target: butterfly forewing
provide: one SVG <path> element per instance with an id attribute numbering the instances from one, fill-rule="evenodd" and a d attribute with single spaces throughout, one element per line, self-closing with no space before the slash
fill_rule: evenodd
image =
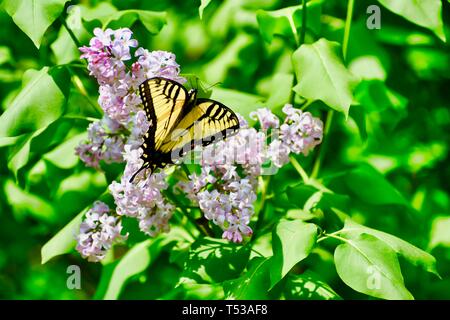
<path id="1" fill-rule="evenodd" d="M 153 136 L 154 149 L 158 149 L 161 144 L 167 135 L 172 129 L 176 123 L 182 111 L 188 97 L 188 93 L 184 87 L 176 82 L 168 79 L 160 78 L 153 78 L 146 81 L 140 85 L 140 95 L 148 118 L 153 123 L 149 137 Z"/>

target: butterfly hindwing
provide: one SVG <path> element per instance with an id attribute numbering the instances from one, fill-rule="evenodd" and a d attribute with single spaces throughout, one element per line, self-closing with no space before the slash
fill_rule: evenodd
<path id="1" fill-rule="evenodd" d="M 199 98 L 191 109 L 187 112 L 162 143 L 159 150 L 165 153 L 171 152 L 175 157 L 184 153 L 179 151 L 191 150 L 194 146 L 199 145 L 206 146 L 210 144 L 224 139 L 228 136 L 236 132 L 239 128 L 239 120 L 232 110 L 221 103 L 213 100 Z"/>

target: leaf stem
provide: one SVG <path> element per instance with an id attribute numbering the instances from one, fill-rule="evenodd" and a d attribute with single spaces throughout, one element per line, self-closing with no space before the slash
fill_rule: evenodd
<path id="1" fill-rule="evenodd" d="M 322 237 L 317 240 L 317 244 L 318 243 L 324 240 L 331 238 L 337 239 L 341 241 L 346 243 L 350 243 L 350 241 L 348 239 L 338 236 L 334 233 L 328 234 L 325 233 Z"/>
<path id="2" fill-rule="evenodd" d="M 82 46 L 80 42 L 77 38 L 73 31 L 72 30 L 67 24 L 66 20 L 61 15 L 60 19 L 62 23 L 62 24 L 65 28 L 69 34 L 70 37 L 77 47 L 78 48 L 80 48 Z"/>
<path id="3" fill-rule="evenodd" d="M 346 59 L 347 55 L 348 46 L 350 33 L 352 20 L 354 5 L 355 0 L 348 0 L 347 13 L 345 24 L 344 34 L 343 43 L 343 54 L 344 60 Z"/>
<path id="4" fill-rule="evenodd" d="M 333 119 L 334 111 L 330 110 L 327 114 L 325 122 L 325 126 L 323 134 L 324 138 L 324 142 L 322 144 L 319 148 L 316 159 L 315 159 L 311 176 L 312 178 L 316 178 L 318 176 L 320 168 L 324 155 L 324 150 L 326 146 L 326 139 L 330 131 L 331 125 Z M 343 57 L 345 61 L 347 55 L 352 19 L 355 0 L 348 0 L 346 20 L 345 22 L 343 42 Z"/>
<path id="5" fill-rule="evenodd" d="M 302 27 L 299 42 L 300 42 L 299 46 L 300 46 L 304 43 L 306 34 L 307 26 L 307 0 L 302 0 Z"/>
<path id="6" fill-rule="evenodd" d="M 268 176 L 266 181 L 265 182 L 261 176 L 260 175 L 260 179 L 259 184 L 260 182 L 262 187 L 261 196 L 261 204 L 258 212 L 258 216 L 257 220 L 255 224 L 254 231 L 252 238 L 250 242 L 254 242 L 258 237 L 259 235 L 259 231 L 262 227 L 266 205 L 267 194 L 267 190 L 269 186 L 271 178 L 271 176 Z"/>
<path id="7" fill-rule="evenodd" d="M 310 179 L 307 174 L 306 172 L 294 156 L 290 156 L 290 161 L 292 165 L 296 170 L 298 172 L 302 179 L 305 183 L 308 183 Z"/>
<path id="8" fill-rule="evenodd" d="M 98 104 L 93 102 L 90 97 L 80 78 L 74 73 L 76 72 L 71 71 L 72 77 L 72 81 L 75 87 L 80 93 L 83 97 L 85 97 L 88 102 L 94 109 L 99 115 L 100 117 L 103 116 L 103 111 Z"/>
<path id="9" fill-rule="evenodd" d="M 186 175 L 186 177 L 188 180 L 191 174 L 186 164 L 183 162 L 181 165 L 182 169 Z"/>
<path id="10" fill-rule="evenodd" d="M 311 174 L 311 178 L 317 178 L 324 156 L 325 152 L 324 151 L 326 144 L 328 140 L 326 140 L 330 131 L 332 121 L 334 114 L 334 112 L 335 111 L 331 110 L 327 112 L 325 123 L 325 127 L 323 132 L 323 136 L 324 138 L 322 144 L 319 146 L 313 166 L 313 168 Z"/>
<path id="11" fill-rule="evenodd" d="M 298 35 L 297 30 L 295 26 L 295 24 L 292 17 L 290 16 L 288 16 L 288 20 L 292 31 L 293 33 L 296 46 L 297 49 L 300 45 L 301 45 L 299 36 Z"/>

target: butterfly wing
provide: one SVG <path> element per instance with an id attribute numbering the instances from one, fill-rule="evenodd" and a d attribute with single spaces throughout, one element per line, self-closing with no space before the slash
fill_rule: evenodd
<path id="1" fill-rule="evenodd" d="M 158 77 L 145 80 L 139 87 L 140 94 L 144 108 L 148 119 L 151 123 L 146 143 L 149 146 L 153 146 L 153 150 L 158 149 L 168 133 L 170 132 L 177 121 L 189 96 L 187 90 L 180 84 L 172 80 Z"/>
<path id="2" fill-rule="evenodd" d="M 141 147 L 143 149 L 143 153 L 141 157 L 144 161 L 142 167 L 131 177 L 130 182 L 132 182 L 138 173 L 144 169 L 149 167 L 152 171 L 157 167 L 161 167 L 170 160 L 165 154 L 156 151 L 160 146 L 168 134 L 177 122 L 189 97 L 187 90 L 180 84 L 172 80 L 159 77 L 155 77 L 144 81 L 139 87 L 139 92 L 147 118 L 150 123 L 149 129 L 144 138 L 144 142 Z"/>
<path id="3" fill-rule="evenodd" d="M 165 78 L 152 78 L 142 83 L 139 88 L 140 94 L 148 120 L 152 122 L 142 145 L 144 165 L 130 178 L 131 183 L 137 174 L 145 168 L 149 168 L 153 171 L 157 167 L 161 167 L 179 158 L 198 145 L 206 146 L 214 142 L 222 140 L 235 133 L 239 128 L 239 120 L 233 111 L 221 103 L 210 99 L 195 99 L 195 92 L 190 95 L 184 87 L 176 82 Z"/>
<path id="4" fill-rule="evenodd" d="M 210 144 L 224 139 L 236 133 L 239 128 L 239 119 L 233 111 L 221 103 L 210 99 L 198 98 L 194 106 L 185 114 L 158 148 L 159 151 L 165 154 L 171 154 L 171 160 L 180 157 L 198 145 L 206 146 Z"/>

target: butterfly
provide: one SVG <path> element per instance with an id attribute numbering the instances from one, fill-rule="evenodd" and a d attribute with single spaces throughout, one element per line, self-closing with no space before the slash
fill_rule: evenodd
<path id="1" fill-rule="evenodd" d="M 184 86 L 173 80 L 161 77 L 156 77 L 145 80 L 139 87 L 139 92 L 150 127 L 145 135 L 141 148 L 143 152 L 141 158 L 144 162 L 140 169 L 134 173 L 130 180 L 131 183 L 138 173 L 145 169 L 150 169 L 151 173 L 157 168 L 162 168 L 180 158 L 198 145 L 206 146 L 214 142 L 222 140 L 236 133 L 239 129 L 239 119 L 231 109 L 218 101 L 197 97 L 198 92 L 195 88 L 188 91 Z"/>

